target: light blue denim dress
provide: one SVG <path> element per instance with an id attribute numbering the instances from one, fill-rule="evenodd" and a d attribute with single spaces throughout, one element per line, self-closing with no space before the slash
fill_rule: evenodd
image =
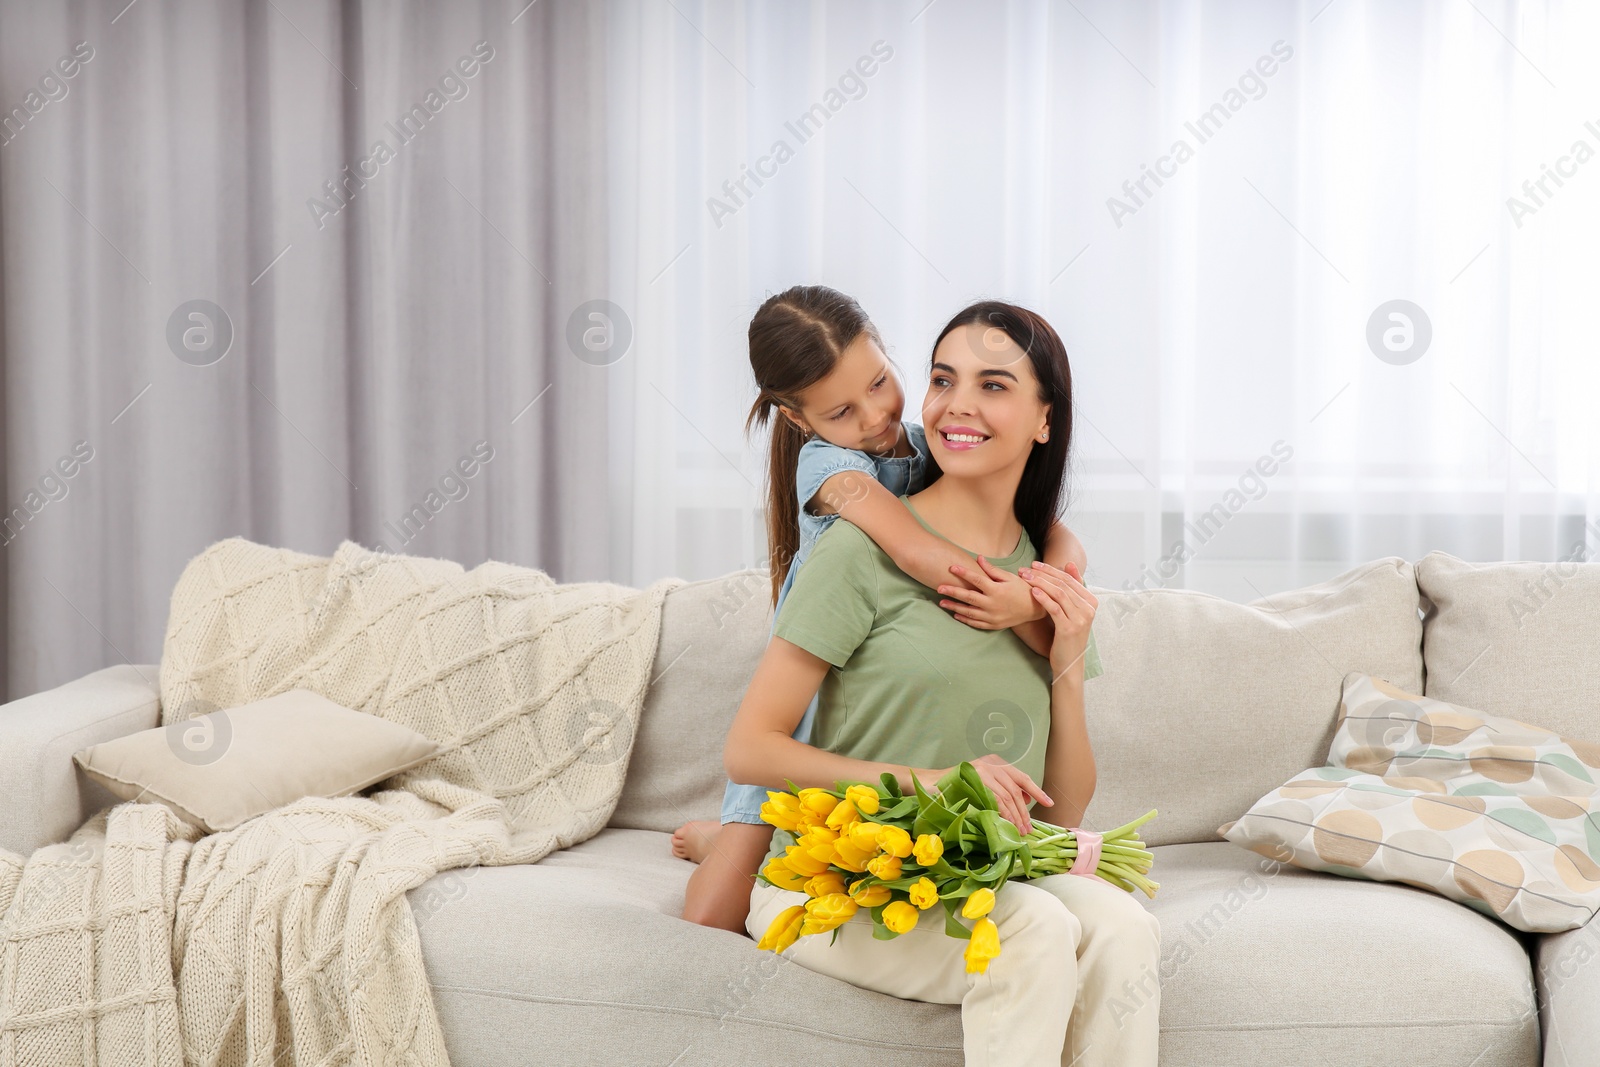
<path id="1" fill-rule="evenodd" d="M 906 457 L 881 458 L 860 450 L 848 449 L 814 438 L 803 444 L 797 461 L 796 487 L 799 504 L 799 545 L 779 592 L 773 616 L 773 626 L 799 569 L 822 534 L 839 515 L 811 515 L 805 507 L 827 479 L 842 471 L 856 470 L 873 477 L 896 496 L 914 494 L 925 488 L 925 474 L 930 457 L 923 427 L 907 421 L 903 425 L 914 454 Z M 719 822 L 742 822 L 760 824 L 759 806 L 767 800 L 766 787 L 729 783 L 726 787 Z M 791 736 L 803 742 L 809 742 L 818 702 L 815 694 Z"/>

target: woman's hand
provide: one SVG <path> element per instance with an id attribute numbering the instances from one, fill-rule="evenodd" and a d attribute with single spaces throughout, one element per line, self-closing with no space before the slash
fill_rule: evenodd
<path id="1" fill-rule="evenodd" d="M 1012 822 L 1024 836 L 1032 830 L 1027 806 L 1030 796 L 1048 806 L 1055 803 L 1026 773 L 996 754 L 990 753 L 969 761 L 985 784 L 995 795 L 1000 815 Z M 945 768 L 936 780 L 940 780 L 954 768 Z"/>
<path id="2" fill-rule="evenodd" d="M 1069 563 L 1065 572 L 1040 561 L 1030 565 L 1024 578 L 1032 588 L 1032 594 L 1046 609 L 1054 623 L 1054 637 L 1050 652 L 1052 682 L 1070 670 L 1077 670 L 1081 681 L 1083 657 L 1086 653 L 1090 629 L 1098 604 L 1097 598 L 1083 585 L 1075 564 Z"/>
<path id="3" fill-rule="evenodd" d="M 981 570 L 954 565 L 950 568 L 953 574 L 972 584 L 972 588 L 943 584 L 936 589 L 939 594 L 950 599 L 940 601 L 940 607 L 953 610 L 955 618 L 977 629 L 990 630 L 1008 629 L 1023 623 L 1044 618 L 1047 612 L 1035 599 L 1028 583 L 1017 575 L 995 566 L 982 555 L 976 558 Z"/>

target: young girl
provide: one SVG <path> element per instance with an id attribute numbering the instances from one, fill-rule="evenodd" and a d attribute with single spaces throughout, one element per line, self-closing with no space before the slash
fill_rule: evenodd
<path id="1" fill-rule="evenodd" d="M 913 777 L 930 786 L 960 761 L 971 761 L 1009 819 L 1025 830 L 1029 803 L 1049 805 L 1055 823 L 1078 827 L 1095 789 L 1096 769 L 1084 715 L 1085 662 L 1097 601 L 1075 574 L 1032 562 L 1057 505 L 1071 431 L 1071 375 L 1060 339 L 1042 318 L 1012 305 L 987 303 L 968 308 L 947 325 L 934 350 L 922 422 L 942 476 L 922 492 L 898 498 L 911 517 L 958 544 L 995 553 L 995 567 L 1029 571 L 1028 584 L 1054 625 L 1046 664 L 1007 634 L 957 625 L 852 522 L 835 523 L 820 537 L 791 588 L 728 735 L 723 760 L 731 780 L 775 788 L 876 782 L 889 772 L 910 792 Z M 877 940 L 867 907 L 859 907 L 830 932 L 792 938 L 794 917 L 807 894 L 760 883 L 753 888 L 746 931 L 808 969 L 901 998 L 960 1004 L 967 1067 L 1156 1067 L 1159 1029 L 1159 921 L 1131 894 L 1100 879 L 1065 873 L 1003 884 L 981 924 L 998 939 L 999 952 L 946 934 L 943 909 L 936 907 L 894 940 Z M 973 732 L 973 716 L 998 704 L 1016 709 L 1010 726 L 1028 739 L 1009 759 L 983 751 Z M 812 744 L 790 734 L 819 689 Z M 784 856 L 794 835 L 777 830 L 767 859 Z"/>
<path id="2" fill-rule="evenodd" d="M 917 493 L 939 476 L 920 425 L 901 423 L 904 397 L 877 330 L 854 299 L 824 286 L 796 286 L 765 301 L 749 327 L 750 360 L 760 394 L 746 424 L 763 425 L 773 416 L 769 480 L 768 528 L 775 618 L 812 547 L 836 517 L 844 517 L 874 539 L 902 572 L 947 597 L 939 605 L 976 630 L 1010 630 L 1038 656 L 1048 656 L 1054 627 L 1023 579 L 963 550 L 925 528 L 899 501 L 900 494 Z M 772 841 L 772 827 L 758 816 L 766 788 L 727 783 L 719 823 L 688 822 L 673 835 L 673 853 L 700 863 L 687 886 L 684 919 L 743 933 L 758 864 Z M 1082 575 L 1083 548 L 1065 526 L 1053 521 L 1046 539 L 1045 561 L 1061 569 L 1073 563 Z M 792 734 L 799 741 L 809 741 L 817 702 L 812 700 Z M 1092 641 L 1085 657 L 1090 678 L 1101 671 Z M 1009 738 L 1003 725 L 991 738 Z"/>

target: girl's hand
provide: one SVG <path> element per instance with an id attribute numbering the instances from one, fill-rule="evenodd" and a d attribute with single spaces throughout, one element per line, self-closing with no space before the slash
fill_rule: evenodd
<path id="1" fill-rule="evenodd" d="M 1030 584 L 1033 596 L 1046 608 L 1054 623 L 1054 637 L 1050 652 L 1052 682 L 1070 670 L 1076 670 L 1081 681 L 1083 657 L 1086 653 L 1090 629 L 1099 601 L 1082 583 L 1075 564 L 1069 563 L 1065 572 L 1040 561 L 1030 565 L 1031 576 L 1024 579 Z"/>
<path id="2" fill-rule="evenodd" d="M 955 618 L 977 629 L 1000 630 L 1045 617 L 1046 611 L 1034 597 L 1028 583 L 1017 575 L 995 566 L 982 555 L 977 557 L 981 572 L 954 564 L 950 570 L 973 586 L 968 588 L 952 585 L 940 585 L 936 592 L 951 599 L 939 601 L 942 608 L 953 609 Z"/>
<path id="3" fill-rule="evenodd" d="M 980 778 L 996 797 L 999 813 L 1011 822 L 1025 835 L 1032 830 L 1027 806 L 1030 796 L 1048 806 L 1055 803 L 1026 773 L 996 754 L 989 753 L 970 761 Z M 938 775 L 940 779 L 955 768 L 947 768 Z"/>

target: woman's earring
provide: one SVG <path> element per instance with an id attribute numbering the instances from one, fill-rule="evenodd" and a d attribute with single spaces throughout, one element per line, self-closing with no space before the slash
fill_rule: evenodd
<path id="1" fill-rule="evenodd" d="M 1043 432 L 1040 438 L 1041 442 L 1048 441 L 1049 431 L 1047 427 Z"/>

